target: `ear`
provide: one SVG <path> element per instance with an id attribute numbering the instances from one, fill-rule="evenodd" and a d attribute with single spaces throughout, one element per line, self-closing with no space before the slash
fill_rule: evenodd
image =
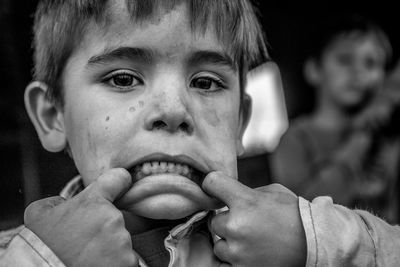
<path id="1" fill-rule="evenodd" d="M 239 118 L 239 127 L 236 142 L 236 146 L 237 156 L 239 156 L 243 155 L 245 151 L 242 140 L 245 131 L 248 124 L 250 120 L 252 107 L 252 101 L 250 96 L 246 93 L 244 93 L 243 99 L 241 104 L 241 108 Z"/>
<path id="2" fill-rule="evenodd" d="M 50 101 L 46 95 L 48 87 L 45 83 L 34 81 L 27 86 L 24 96 L 25 107 L 30 118 L 35 128 L 43 147 L 50 152 L 59 152 L 66 148 L 67 142 L 65 133 L 63 112 L 61 108 L 52 101 Z"/>
<path id="3" fill-rule="evenodd" d="M 309 84 L 313 86 L 317 86 L 320 82 L 320 74 L 318 64 L 315 60 L 316 59 L 309 59 L 305 61 L 303 68 L 303 72 L 305 79 Z"/>

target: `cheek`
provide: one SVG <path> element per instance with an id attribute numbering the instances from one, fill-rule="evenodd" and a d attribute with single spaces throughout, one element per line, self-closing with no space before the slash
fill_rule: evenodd
<path id="1" fill-rule="evenodd" d="M 382 83 L 384 79 L 384 72 L 380 70 L 376 70 L 378 71 L 372 71 L 368 72 L 365 76 L 365 84 L 371 84 L 376 85 Z"/>
<path id="2" fill-rule="evenodd" d="M 204 104 L 198 107 L 201 112 L 197 112 L 197 114 L 203 114 L 197 118 L 197 127 L 208 156 L 214 164 L 213 167 L 214 170 L 222 171 L 233 177 L 237 177 L 237 162 L 236 143 L 238 132 L 239 115 L 238 104 L 234 100 L 230 102 L 228 100 L 223 103 L 214 104 L 210 105 Z"/>
<path id="3" fill-rule="evenodd" d="M 220 138 L 225 140 L 224 144 L 228 140 L 232 140 L 232 143 L 234 143 L 234 139 L 237 135 L 239 119 L 239 102 L 236 97 L 232 97 L 217 102 L 207 103 L 199 103 L 197 110 L 192 111 L 197 114 L 201 114 L 202 119 L 206 125 L 204 129 L 209 129 L 210 133 L 212 133 L 216 136 L 213 138 Z"/>
<path id="4" fill-rule="evenodd" d="M 66 117 L 67 129 L 68 129 L 67 136 L 72 155 L 76 165 L 80 173 L 84 178 L 86 182 L 95 179 L 108 168 L 109 170 L 111 159 L 115 151 L 118 151 L 122 140 L 120 140 L 123 135 L 119 130 L 124 128 L 118 126 L 117 114 L 110 112 L 96 113 L 91 109 L 86 109 L 84 110 L 75 110 L 75 112 Z M 80 114 L 86 114 L 85 118 Z"/>

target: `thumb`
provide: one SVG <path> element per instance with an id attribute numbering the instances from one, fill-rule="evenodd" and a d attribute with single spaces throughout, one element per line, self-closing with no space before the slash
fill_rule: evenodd
<path id="1" fill-rule="evenodd" d="M 207 175 L 202 183 L 202 187 L 205 192 L 210 195 L 225 203 L 230 208 L 238 203 L 245 197 L 250 193 L 250 188 L 249 188 L 238 181 L 222 172 L 212 172 Z"/>
<path id="2" fill-rule="evenodd" d="M 120 168 L 117 168 L 109 170 L 103 174 L 96 180 L 87 187 L 84 191 L 97 195 L 111 202 L 113 202 L 123 195 L 127 191 L 128 191 L 131 186 L 132 182 L 130 173 L 126 169 Z"/>

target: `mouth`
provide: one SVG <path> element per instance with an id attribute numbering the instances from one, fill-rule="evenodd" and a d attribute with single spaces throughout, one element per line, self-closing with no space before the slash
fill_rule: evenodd
<path id="1" fill-rule="evenodd" d="M 149 176 L 163 175 L 168 174 L 178 175 L 184 177 L 185 177 L 200 186 L 206 175 L 205 168 L 189 157 L 181 155 L 177 156 L 170 156 L 162 154 L 154 154 L 144 158 L 140 160 L 127 170 L 130 172 L 130 173 L 134 182 L 141 180 Z"/>

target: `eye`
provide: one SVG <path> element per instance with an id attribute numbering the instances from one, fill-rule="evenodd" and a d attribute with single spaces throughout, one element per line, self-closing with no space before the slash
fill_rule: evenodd
<path id="1" fill-rule="evenodd" d="M 132 71 L 128 70 L 118 70 L 112 72 L 105 77 L 103 81 L 104 82 L 111 86 L 116 88 L 121 91 L 126 91 L 133 90 L 136 86 L 141 85 L 143 84 L 143 80 L 140 78 L 138 74 Z"/>
<path id="2" fill-rule="evenodd" d="M 191 87 L 200 89 L 209 92 L 217 91 L 222 89 L 226 89 L 227 87 L 224 82 L 220 78 L 209 75 L 202 75 L 204 76 L 195 77 L 191 80 L 190 85 Z"/>
<path id="3" fill-rule="evenodd" d="M 344 66 L 348 66 L 352 64 L 353 60 L 352 56 L 348 54 L 344 53 L 340 54 L 338 54 L 336 58 L 337 58 L 337 62 L 341 65 Z"/>
<path id="4" fill-rule="evenodd" d="M 364 66 L 369 70 L 373 70 L 379 68 L 383 68 L 383 64 L 380 60 L 370 57 L 369 57 L 364 60 Z"/>

